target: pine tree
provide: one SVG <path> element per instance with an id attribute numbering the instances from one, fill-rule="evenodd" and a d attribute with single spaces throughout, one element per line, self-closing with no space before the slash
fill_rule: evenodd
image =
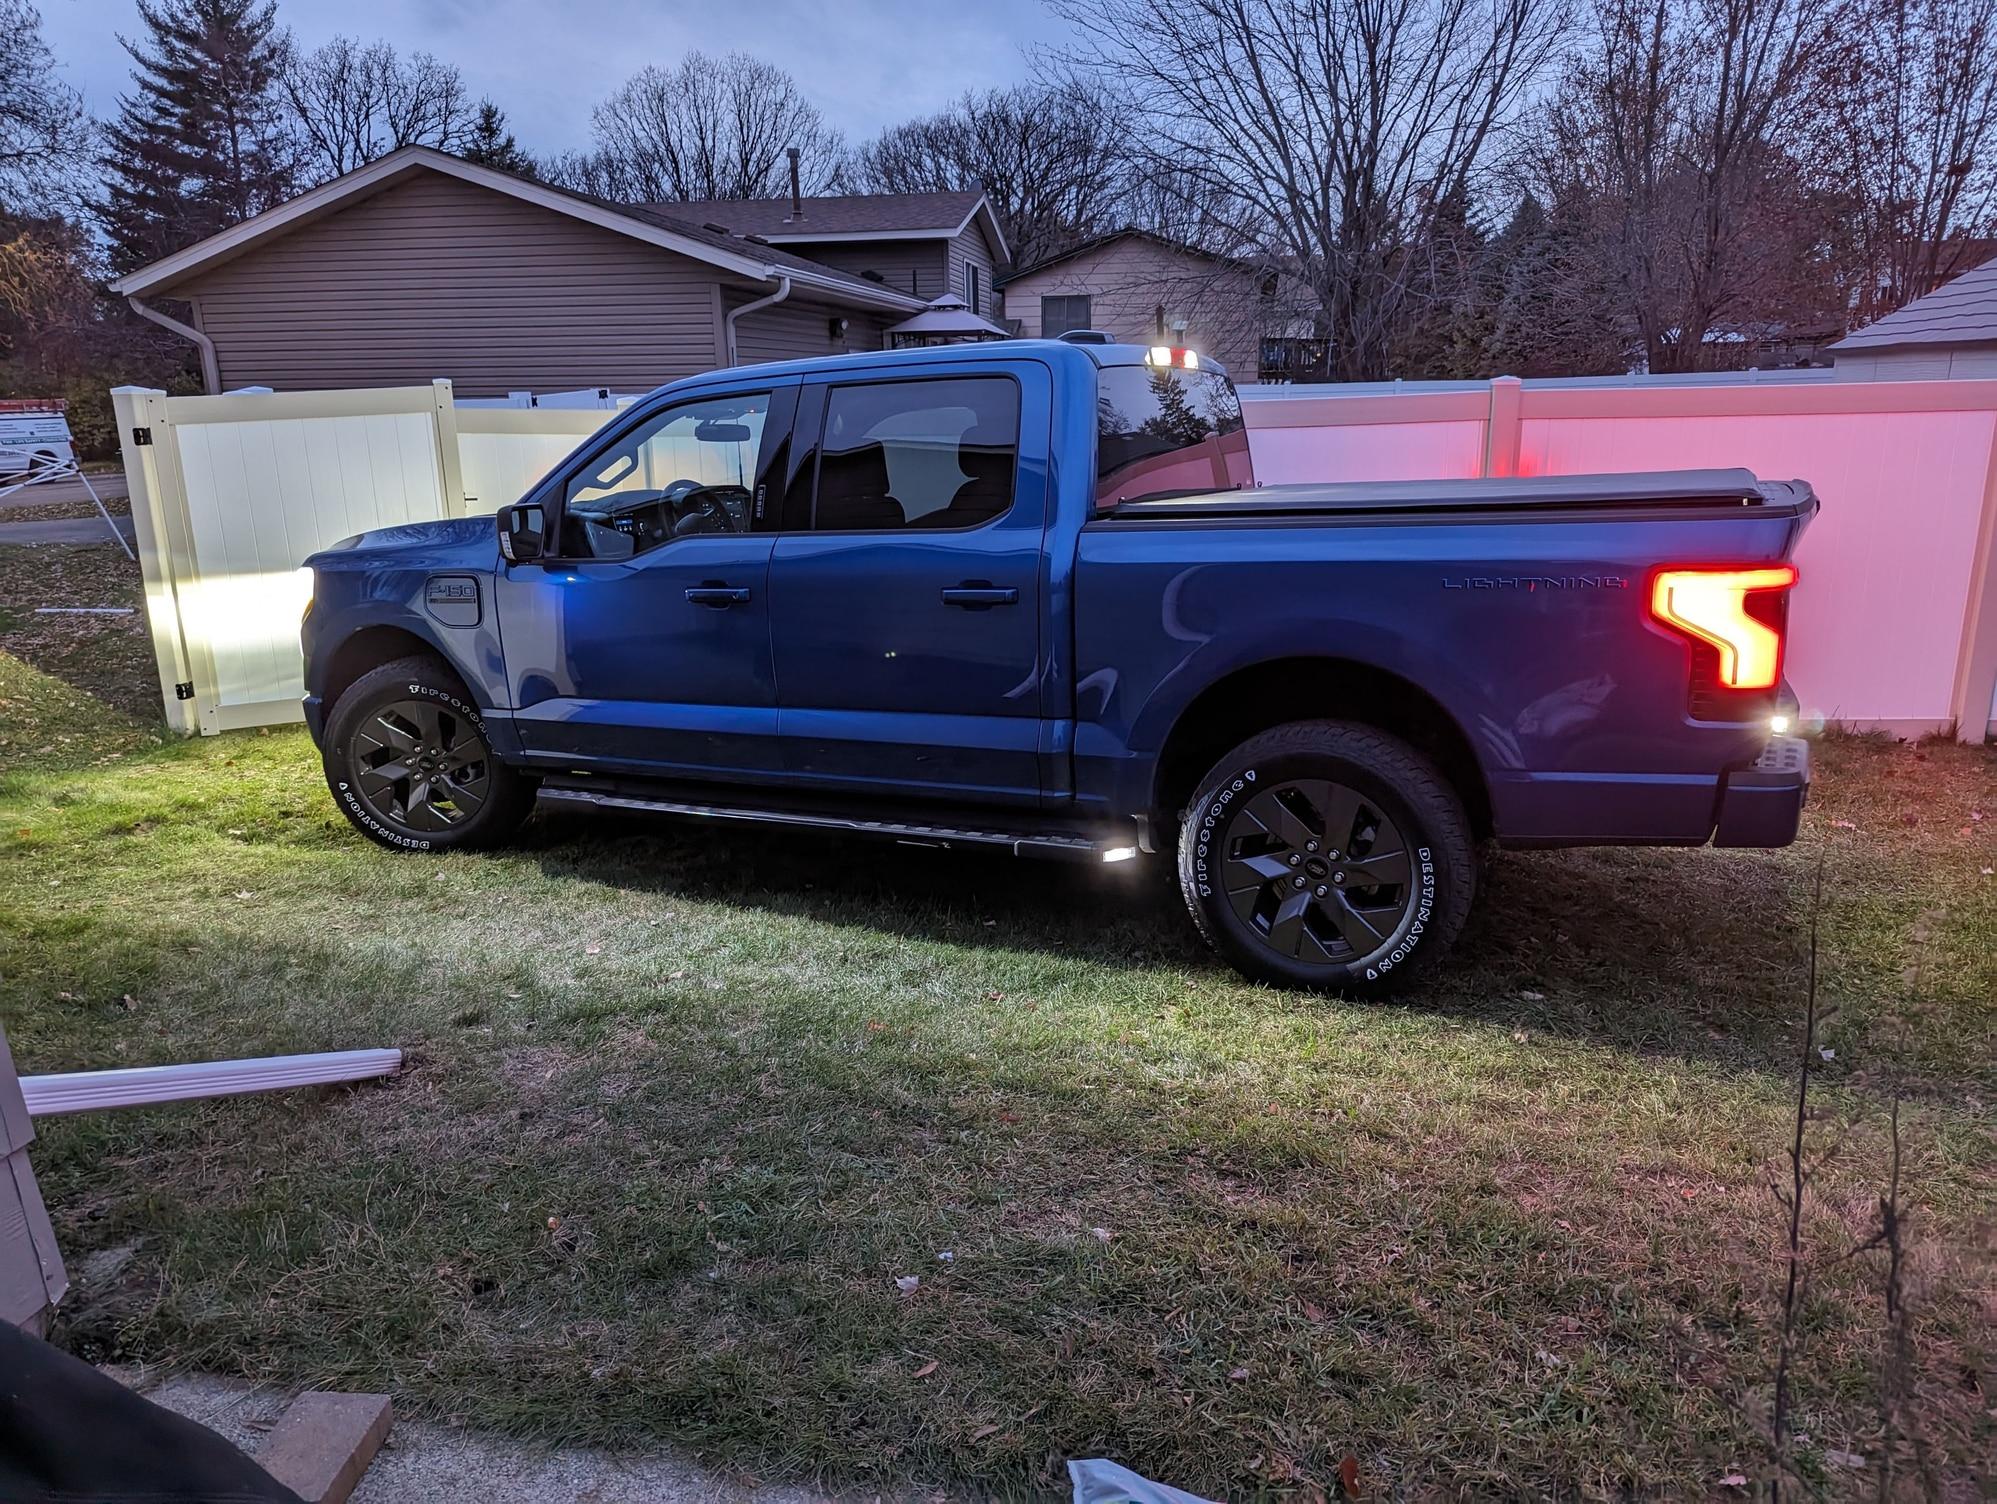
<path id="1" fill-rule="evenodd" d="M 480 106 L 478 119 L 461 154 L 466 161 L 530 178 L 537 176 L 535 165 L 531 157 L 518 146 L 499 107 L 490 100 L 483 100 Z"/>
<path id="2" fill-rule="evenodd" d="M 118 118 L 106 129 L 106 199 L 98 206 L 115 272 L 149 263 L 283 201 L 292 187 L 294 155 L 274 88 L 281 52 L 273 0 L 137 0 L 148 33 L 142 40 L 119 39 L 134 62 L 135 91 L 120 97 Z"/>

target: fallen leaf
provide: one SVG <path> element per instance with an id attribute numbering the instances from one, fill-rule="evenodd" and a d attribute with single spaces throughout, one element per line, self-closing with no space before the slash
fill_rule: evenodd
<path id="1" fill-rule="evenodd" d="M 1116 1235 L 1109 1230 L 1099 1226 L 1090 1228 L 1091 1234 L 1100 1241 L 1106 1243 L 1111 1241 Z"/>
<path id="2" fill-rule="evenodd" d="M 949 1263 L 954 1261 L 954 1251 L 945 1249 L 937 1252 L 936 1257 L 939 1262 Z"/>
<path id="3" fill-rule="evenodd" d="M 1245 1381 L 1251 1377 L 1250 1370 L 1245 1367 L 1238 1367 L 1230 1371 L 1228 1378 L 1233 1381 Z"/>
<path id="4" fill-rule="evenodd" d="M 898 1290 L 904 1294 L 913 1293 L 921 1284 L 920 1276 L 910 1275 L 896 1278 L 895 1282 Z"/>
<path id="5" fill-rule="evenodd" d="M 1847 820 L 1835 819 L 1829 822 L 1832 827 L 1837 829 L 1852 830 L 1857 830 L 1856 823 Z"/>
<path id="6" fill-rule="evenodd" d="M 1523 990 L 1520 995 L 1523 1000 L 1535 1002 L 1544 1000 L 1544 994 L 1534 990 Z"/>
<path id="7" fill-rule="evenodd" d="M 546 1220 L 546 1226 L 551 1231 L 556 1231 L 560 1229 L 561 1225 L 561 1219 L 557 1216 L 551 1215 Z"/>
<path id="8" fill-rule="evenodd" d="M 602 946 L 598 944 L 592 944 L 585 947 L 585 954 L 593 956 L 601 954 L 602 950 Z"/>
<path id="9" fill-rule="evenodd" d="M 974 1441 L 980 1441 L 997 1433 L 1000 1428 L 997 1424 L 988 1424 L 977 1429 L 973 1432 L 970 1439 Z"/>
<path id="10" fill-rule="evenodd" d="M 237 890 L 234 895 L 235 899 L 239 901 L 246 901 L 251 899 L 255 896 L 252 892 L 245 890 Z"/>
<path id="11" fill-rule="evenodd" d="M 1738 1472 L 1730 1472 L 1718 1480 L 1719 1486 L 1735 1488 L 1746 1488 L 1747 1480 L 1744 1475 Z"/>
<path id="12" fill-rule="evenodd" d="M 1356 1456 L 1348 1452 L 1341 1460 L 1339 1467 L 1339 1476 L 1341 1487 L 1347 1498 L 1357 1498 L 1359 1490 L 1358 1465 Z"/>
<path id="13" fill-rule="evenodd" d="M 1828 1447 L 1823 1454 L 1826 1461 L 1833 1465 L 1846 1468 L 1857 1469 L 1865 1467 L 1867 1461 L 1862 1455 L 1852 1452 Z"/>
<path id="14" fill-rule="evenodd" d="M 1827 1062 L 1835 1060 L 1836 1056 L 1836 1052 L 1834 1048 L 1825 1047 L 1820 1049 L 1819 1052 L 1822 1059 Z"/>
<path id="15" fill-rule="evenodd" d="M 932 1359 L 914 1371 L 910 1376 L 915 1379 L 926 1378 L 937 1371 L 941 1361 Z"/>

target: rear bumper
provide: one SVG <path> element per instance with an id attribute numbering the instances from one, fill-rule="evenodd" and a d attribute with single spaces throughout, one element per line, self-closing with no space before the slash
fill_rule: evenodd
<path id="1" fill-rule="evenodd" d="M 1722 787 L 1712 845 L 1719 847 L 1773 848 L 1789 845 L 1795 838 L 1810 784 L 1809 743 L 1798 737 L 1775 736 L 1753 765 L 1727 773 Z"/>

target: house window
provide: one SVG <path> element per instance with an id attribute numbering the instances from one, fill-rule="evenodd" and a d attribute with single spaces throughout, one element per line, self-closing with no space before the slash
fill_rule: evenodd
<path id="1" fill-rule="evenodd" d="M 981 280 L 981 269 L 973 264 L 966 264 L 967 298 L 969 310 L 974 315 L 982 315 Z"/>
<path id="2" fill-rule="evenodd" d="M 1071 331 L 1092 328 L 1092 299 L 1086 295 L 1068 295 L 1064 296 L 1043 296 L 1041 300 L 1041 330 L 1043 337 L 1054 338 Z"/>

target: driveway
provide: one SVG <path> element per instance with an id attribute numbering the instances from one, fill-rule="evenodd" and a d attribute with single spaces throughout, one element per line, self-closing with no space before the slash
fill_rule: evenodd
<path id="1" fill-rule="evenodd" d="M 100 545 L 110 543 L 103 520 L 92 510 L 78 516 L 20 521 L 7 520 L 10 516 L 63 505 L 91 508 L 91 497 L 80 479 L 23 487 L 0 498 L 0 544 L 34 544 Z M 131 518 L 120 511 L 127 500 L 127 485 L 122 471 L 91 474 L 90 484 L 113 514 L 116 525 L 128 541 L 133 535 Z"/>

